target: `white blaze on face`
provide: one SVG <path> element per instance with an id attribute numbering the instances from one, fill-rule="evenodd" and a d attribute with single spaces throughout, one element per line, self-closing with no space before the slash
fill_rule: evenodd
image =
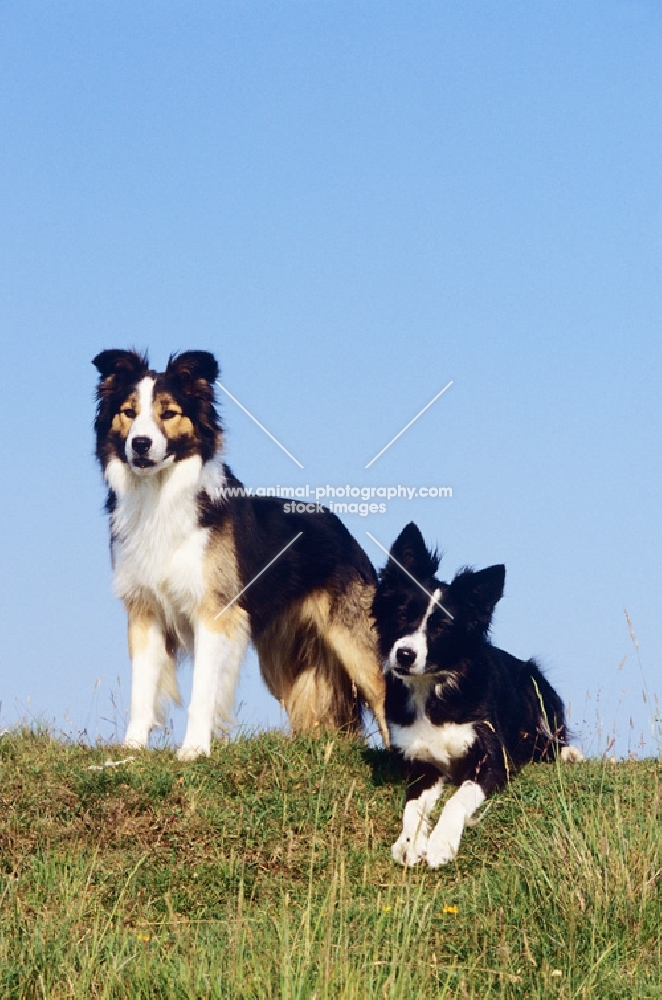
<path id="1" fill-rule="evenodd" d="M 398 665 L 398 650 L 403 649 L 411 650 L 414 654 L 414 658 L 410 665 L 408 671 L 410 675 L 420 675 L 424 673 L 427 661 L 427 640 L 426 631 L 428 619 L 438 605 L 442 590 L 438 588 L 434 592 L 421 622 L 414 632 L 397 640 L 393 646 L 389 655 L 388 662 L 389 669 L 396 669 Z"/>
<path id="2" fill-rule="evenodd" d="M 139 408 L 138 414 L 132 425 L 126 441 L 126 457 L 134 472 L 141 474 L 148 474 L 158 470 L 166 458 L 167 446 L 167 439 L 154 420 L 153 409 L 153 392 L 156 379 L 148 376 L 139 381 L 137 388 Z"/>

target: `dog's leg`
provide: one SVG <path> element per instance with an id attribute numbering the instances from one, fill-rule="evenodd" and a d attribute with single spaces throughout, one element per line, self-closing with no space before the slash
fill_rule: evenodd
<path id="1" fill-rule="evenodd" d="M 182 745 L 177 754 L 178 760 L 187 761 L 210 753 L 211 739 L 217 724 L 231 721 L 235 690 L 239 669 L 248 641 L 248 618 L 245 611 L 235 605 L 217 620 L 212 617 L 201 618 L 196 622 L 194 632 L 194 663 L 193 682 L 186 733 Z"/>
<path id="2" fill-rule="evenodd" d="M 168 694 L 176 699 L 178 695 L 176 687 L 174 660 L 167 651 L 165 635 L 160 624 L 154 616 L 142 606 L 128 606 L 127 610 L 129 618 L 129 648 L 132 664 L 131 698 L 130 719 L 125 737 L 124 744 L 131 747 L 143 747 L 147 745 L 150 731 L 161 719 L 159 700 L 161 695 Z"/>
<path id="3" fill-rule="evenodd" d="M 317 667 L 304 669 L 297 677 L 283 702 L 287 713 L 293 735 L 318 732 L 328 728 L 334 728 L 332 709 L 334 705 L 336 692 L 325 673 L 321 670 L 318 662 Z"/>
<path id="4" fill-rule="evenodd" d="M 385 747 L 389 747 L 390 739 L 386 721 L 384 705 L 385 701 L 385 683 L 376 647 L 376 640 L 364 623 L 360 622 L 355 633 L 342 625 L 334 623 L 328 630 L 325 637 L 341 662 L 352 683 L 356 685 L 361 697 L 367 704 L 376 720 Z"/>
<path id="5" fill-rule="evenodd" d="M 429 824 L 429 817 L 443 789 L 443 779 L 436 768 L 420 763 L 411 766 L 406 795 L 407 799 L 403 815 L 402 830 L 398 839 L 392 846 L 391 851 L 393 859 L 404 866 L 414 866 L 425 856 L 428 844 Z"/>
<path id="6" fill-rule="evenodd" d="M 464 827 L 485 800 L 486 796 L 481 785 L 474 781 L 465 781 L 444 806 L 439 820 L 428 841 L 426 857 L 429 867 L 436 868 L 454 859 L 457 854 Z"/>

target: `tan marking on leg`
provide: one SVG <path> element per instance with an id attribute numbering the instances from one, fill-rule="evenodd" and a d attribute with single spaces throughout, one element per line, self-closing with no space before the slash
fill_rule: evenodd
<path id="1" fill-rule="evenodd" d="M 216 602 L 205 599 L 200 611 L 200 621 L 208 629 L 218 635 L 224 635 L 231 640 L 240 632 L 244 632 L 248 627 L 249 618 L 247 612 L 236 602 L 223 613 L 220 617 L 216 618 Z"/>
<path id="2" fill-rule="evenodd" d="M 242 589 L 242 585 L 237 564 L 232 523 L 228 523 L 220 529 L 214 529 L 210 535 L 204 558 L 205 562 L 204 569 L 205 595 L 199 613 L 208 628 L 216 632 L 230 634 L 234 617 L 240 609 L 238 602 L 228 606 Z"/>
<path id="3" fill-rule="evenodd" d="M 161 633 L 163 640 L 163 655 L 156 694 L 157 700 L 156 710 L 159 721 L 164 722 L 167 702 L 171 700 L 178 705 L 182 703 L 176 673 L 177 642 L 174 635 L 167 630 L 160 616 L 145 600 L 128 600 L 124 602 L 128 618 L 128 641 L 129 653 L 132 663 L 136 657 L 146 652 L 149 641 L 150 633 L 155 627 Z"/>

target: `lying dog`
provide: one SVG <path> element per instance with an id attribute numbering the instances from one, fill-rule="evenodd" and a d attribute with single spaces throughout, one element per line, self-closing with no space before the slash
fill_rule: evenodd
<path id="1" fill-rule="evenodd" d="M 552 760 L 558 752 L 563 760 L 581 760 L 581 751 L 568 745 L 563 703 L 533 660 L 522 661 L 490 644 L 488 633 L 494 608 L 504 592 L 505 568 L 500 564 L 477 572 L 462 570 L 449 585 L 436 579 L 440 557 L 428 550 L 417 526 L 411 522 L 394 542 L 391 557 L 382 571 L 373 606 L 386 678 L 386 717 L 393 748 L 406 760 L 408 775 L 406 799 L 401 834 L 392 848 L 393 859 L 409 867 L 424 859 L 433 869 L 455 858 L 466 823 L 490 794 L 505 785 L 512 773 L 529 761 Z M 429 817 L 446 780 L 460 786 L 445 805 L 434 831 L 429 834 Z"/>
<path id="2" fill-rule="evenodd" d="M 208 351 L 191 351 L 172 356 L 162 374 L 151 369 L 146 357 L 127 350 L 105 350 L 93 359 L 100 376 L 97 392 L 96 451 L 106 482 L 115 591 L 127 607 L 132 675 L 130 719 L 125 741 L 128 746 L 146 746 L 151 728 L 162 722 L 166 698 L 179 699 L 175 667 L 183 653 L 193 656 L 193 682 L 186 734 L 178 755 L 183 761 L 210 753 L 211 735 L 231 718 L 238 671 L 249 639 L 255 644 L 266 685 L 287 710 L 293 731 L 309 731 L 321 727 L 358 729 L 364 702 L 371 708 L 386 743 L 389 739 L 383 711 L 384 684 L 370 611 L 377 579 L 370 561 L 339 519 L 327 510 L 316 513 L 286 513 L 281 499 L 242 496 L 241 484 L 222 461 L 223 434 L 213 400 L 219 365 Z"/>

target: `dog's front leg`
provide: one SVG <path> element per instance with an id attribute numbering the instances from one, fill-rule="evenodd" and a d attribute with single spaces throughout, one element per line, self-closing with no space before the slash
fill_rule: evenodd
<path id="1" fill-rule="evenodd" d="M 166 648 L 166 640 L 161 623 L 150 610 L 141 604 L 128 604 L 127 608 L 129 649 L 132 665 L 130 720 L 123 744 L 130 747 L 146 747 L 151 729 L 160 721 L 159 710 L 159 695 L 163 688 L 169 685 L 163 681 L 174 675 L 174 663 Z"/>
<path id="2" fill-rule="evenodd" d="M 210 753 L 211 739 L 217 724 L 231 721 L 235 691 L 239 669 L 248 641 L 248 618 L 245 612 L 235 605 L 217 620 L 211 617 L 199 619 L 195 624 L 193 682 L 185 739 L 177 754 L 179 760 L 188 761 Z"/>
<path id="3" fill-rule="evenodd" d="M 464 782 L 444 806 L 438 822 L 428 841 L 426 856 L 429 867 L 436 868 L 451 861 L 456 857 L 464 828 L 467 822 L 474 814 L 485 800 L 485 793 L 477 782 L 468 780 Z"/>
<path id="4" fill-rule="evenodd" d="M 406 796 L 406 803 L 403 815 L 402 830 L 398 839 L 392 846 L 391 851 L 393 859 L 404 866 L 414 866 L 425 856 L 428 842 L 429 824 L 429 817 L 441 793 L 443 786 L 443 780 L 437 768 L 417 762 L 411 766 L 408 777 Z"/>

